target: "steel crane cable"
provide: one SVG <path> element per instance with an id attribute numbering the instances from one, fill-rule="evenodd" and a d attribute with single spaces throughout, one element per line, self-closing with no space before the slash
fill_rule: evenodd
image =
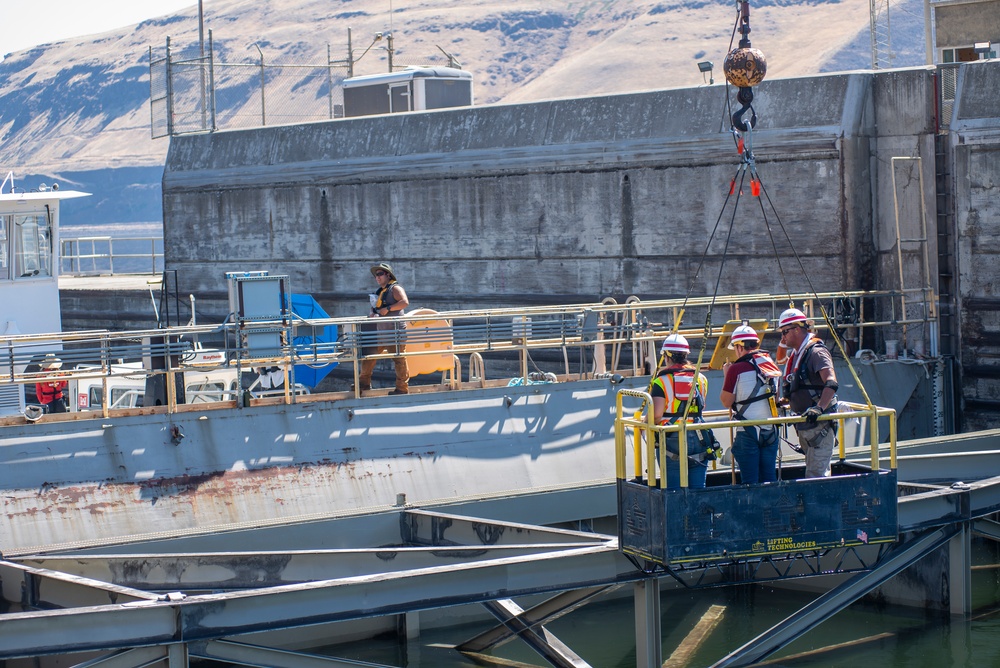
<path id="1" fill-rule="evenodd" d="M 687 303 L 690 298 L 697 280 L 705 264 L 709 250 L 721 223 L 730 199 L 734 193 L 735 189 L 731 188 L 724 201 L 703 252 L 700 258 L 693 277 L 689 282 L 688 289 L 669 335 L 677 333 L 686 310 Z M 736 178 L 740 176 L 740 193 L 745 177 L 745 164 L 738 166 L 732 181 L 735 185 Z M 650 383 L 650 389 L 656 377 L 656 372 L 663 366 L 665 356 L 661 349 L 656 367 L 653 371 Z M 733 216 L 730 222 L 730 230 L 726 244 L 727 249 L 732 229 L 732 225 L 738 205 L 739 195 L 737 195 L 737 203 L 733 211 Z M 718 291 L 718 281 L 712 303 L 713 307 Z M 699 355 L 699 364 L 703 354 L 705 340 L 703 337 L 703 346 L 702 351 Z M 710 305 L 709 314 L 712 308 Z"/>
<path id="2" fill-rule="evenodd" d="M 840 351 L 857 386 L 860 390 L 868 407 L 873 410 L 875 406 L 863 385 L 859 376 L 853 365 L 840 337 L 837 333 L 832 319 L 813 285 L 800 257 L 791 241 L 790 237 L 775 208 L 763 183 L 758 177 L 762 196 L 767 202 L 773 212 L 777 223 L 808 287 L 810 292 L 819 304 L 820 311 L 838 350 Z M 781 269 L 781 258 L 775 246 L 775 260 L 784 278 L 784 273 Z M 792 304 L 790 289 L 788 293 L 790 307 Z M 763 200 L 760 204 L 763 213 Z M 768 225 L 769 235 L 771 231 Z"/>
<path id="3" fill-rule="evenodd" d="M 718 274 L 710 303 L 708 308 L 698 356 L 695 366 L 692 390 L 689 394 L 681 414 L 685 421 L 696 393 L 701 373 L 700 371 L 709 340 L 713 334 L 712 315 L 718 294 L 725 263 L 733 231 L 749 163 L 744 160 L 740 164 L 732 181 L 730 189 L 724 201 L 705 247 L 694 275 L 689 285 L 678 319 L 674 324 L 673 333 L 677 331 L 687 303 L 701 270 L 704 266 L 712 243 L 715 238 L 729 202 L 735 192 L 736 196 L 730 218 Z M 663 366 L 665 354 L 661 350 L 657 371 Z M 657 376 L 655 371 L 650 383 L 650 389 Z M 736 186 L 736 176 L 739 176 L 739 187 Z M 687 433 L 682 426 L 682 433 Z"/>

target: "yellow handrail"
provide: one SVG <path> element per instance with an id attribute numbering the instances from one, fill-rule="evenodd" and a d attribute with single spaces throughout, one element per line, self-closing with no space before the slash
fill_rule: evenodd
<path id="1" fill-rule="evenodd" d="M 631 417 L 625 417 L 624 398 L 631 397 L 643 399 L 643 407 L 652 406 L 652 398 L 648 393 L 638 390 L 622 389 L 617 393 L 615 436 L 616 460 L 616 474 L 619 480 L 633 479 L 639 481 L 644 480 L 649 487 L 657 486 L 656 472 L 643 464 L 654 461 L 654 444 L 670 433 L 678 433 L 680 453 L 681 475 L 681 487 L 688 487 L 686 431 L 693 430 L 716 429 L 743 426 L 780 425 L 792 425 L 806 421 L 804 417 L 793 415 L 751 420 L 737 420 L 729 418 L 729 411 L 708 411 L 704 415 L 707 421 L 703 423 L 681 423 L 665 425 L 654 424 L 650 410 L 645 410 L 646 420 L 641 419 L 642 409 L 635 411 Z M 840 412 L 821 416 L 820 421 L 837 421 L 841 426 L 841 434 L 846 420 L 863 417 L 869 421 L 869 442 L 872 470 L 876 472 L 880 468 L 878 419 L 885 416 L 889 421 L 889 444 L 890 455 L 889 468 L 894 471 L 897 465 L 896 454 L 896 413 L 894 409 L 849 402 L 839 401 Z M 634 475 L 628 477 L 626 429 L 633 429 L 633 457 Z M 666 449 L 661 447 L 659 465 L 661 471 L 665 471 Z M 658 483 L 661 488 L 666 488 L 666 476 L 662 475 Z M 644 454 L 639 444 L 644 440 L 646 445 Z M 844 446 L 841 442 L 840 455 L 844 459 Z"/>

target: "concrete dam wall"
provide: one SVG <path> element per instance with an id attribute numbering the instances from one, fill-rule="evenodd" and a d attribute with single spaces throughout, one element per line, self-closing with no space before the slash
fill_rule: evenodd
<path id="1" fill-rule="evenodd" d="M 941 293 L 942 332 L 909 331 L 910 339 L 939 339 L 942 351 L 961 361 L 963 397 L 980 413 L 967 412 L 967 424 L 991 423 L 1000 400 L 1000 384 L 989 375 L 1000 337 L 992 238 L 998 228 L 1000 117 L 988 91 L 1000 90 L 1000 64 L 984 63 L 958 69 L 948 119 L 938 95 L 940 71 L 932 67 L 766 81 L 754 90 L 758 124 L 750 135 L 763 194 L 755 198 L 731 132 L 724 85 L 352 119 L 172 138 L 163 179 L 166 265 L 179 271 L 181 292 L 198 295 L 200 321 L 226 317 L 224 272 L 263 269 L 289 275 L 292 291 L 312 293 L 333 316 L 364 314 L 374 284 L 368 266 L 383 259 L 392 263 L 414 306 L 438 309 L 597 301 L 605 297 L 650 299 L 719 293 L 775 293 L 864 289 L 926 288 Z M 729 196 L 734 178 L 742 197 Z"/>

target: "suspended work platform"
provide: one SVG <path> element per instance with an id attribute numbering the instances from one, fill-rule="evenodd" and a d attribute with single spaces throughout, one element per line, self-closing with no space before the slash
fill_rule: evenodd
<path id="1" fill-rule="evenodd" d="M 804 419 L 798 416 L 736 421 L 728 419 L 728 411 L 707 412 L 707 422 L 653 425 L 651 395 L 641 391 L 623 389 L 618 392 L 616 432 L 616 467 L 619 508 L 619 537 L 622 551 L 643 562 L 643 569 L 684 567 L 785 555 L 807 555 L 828 549 L 893 543 L 897 540 L 895 410 L 841 402 L 843 411 L 820 419 L 839 422 L 842 434 L 844 420 L 864 419 L 869 426 L 871 461 L 869 466 L 842 462 L 831 477 L 806 479 L 798 468 L 781 467 L 779 481 L 753 485 L 735 484 L 738 473 L 714 478 L 703 490 L 687 487 L 687 431 L 729 428 L 748 425 L 775 425 L 780 431 Z M 667 448 L 655 446 L 669 433 L 679 432 L 681 475 L 681 488 L 667 489 L 665 476 L 650 475 L 650 471 L 666 471 Z M 878 417 L 890 418 L 889 468 L 880 469 L 878 434 Z M 623 402 L 628 396 L 642 400 L 646 420 L 638 419 L 642 409 L 626 417 Z M 632 431 L 633 457 L 627 455 L 626 431 Z"/>

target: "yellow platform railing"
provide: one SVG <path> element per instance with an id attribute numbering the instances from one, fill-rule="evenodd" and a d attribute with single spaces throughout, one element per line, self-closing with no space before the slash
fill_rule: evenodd
<path id="1" fill-rule="evenodd" d="M 659 460 L 656 455 L 656 446 L 670 433 L 677 433 L 680 451 L 679 460 L 682 487 L 688 487 L 688 455 L 687 439 L 686 432 L 764 425 L 787 426 L 805 422 L 805 418 L 794 414 L 759 420 L 731 420 L 729 410 L 704 412 L 705 423 L 681 422 L 668 425 L 655 425 L 651 409 L 652 399 L 650 394 L 642 390 L 620 389 L 617 394 L 615 427 L 616 477 L 620 480 L 641 480 L 651 487 L 667 488 L 667 475 L 655 475 L 654 464 L 662 472 L 666 471 L 667 451 L 665 447 L 659 448 Z M 868 419 L 868 443 L 871 455 L 871 470 L 880 470 L 879 418 L 888 418 L 889 469 L 896 470 L 896 413 L 894 409 L 840 401 L 838 412 L 820 416 L 819 421 L 838 421 L 839 433 L 844 434 L 844 421 L 852 419 Z M 641 399 L 638 409 L 625 409 L 626 398 Z M 845 459 L 844 438 L 839 438 L 839 458 Z M 628 447 L 631 442 L 633 456 L 628 458 Z M 630 459 L 633 464 L 630 472 L 628 466 Z"/>

